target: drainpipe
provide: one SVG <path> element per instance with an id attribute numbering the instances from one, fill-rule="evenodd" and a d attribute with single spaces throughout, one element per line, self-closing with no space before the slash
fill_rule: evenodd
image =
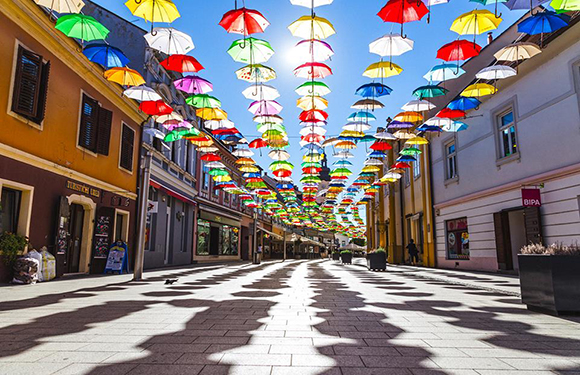
<path id="1" fill-rule="evenodd" d="M 284 231 L 283 248 L 283 260 L 284 262 L 287 258 L 287 238 L 286 240 L 287 233 L 285 228 Z"/>
<path id="2" fill-rule="evenodd" d="M 148 149 L 143 161 L 143 168 L 142 177 L 140 185 L 139 204 L 139 210 L 137 234 L 137 245 L 135 257 L 134 275 L 133 280 L 136 281 L 142 280 L 143 274 L 145 239 L 145 233 L 147 216 L 148 194 L 150 181 L 152 153 Z"/>

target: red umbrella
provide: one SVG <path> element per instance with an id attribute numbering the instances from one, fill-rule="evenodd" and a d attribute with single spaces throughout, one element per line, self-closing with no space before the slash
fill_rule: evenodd
<path id="1" fill-rule="evenodd" d="M 212 153 L 208 153 L 203 155 L 199 158 L 203 161 L 211 162 L 213 161 L 217 161 L 221 160 L 221 157 L 219 155 Z"/>
<path id="2" fill-rule="evenodd" d="M 480 46 L 471 41 L 463 40 L 457 40 L 450 43 L 446 44 L 438 50 L 437 57 L 446 61 L 455 61 L 466 60 L 479 54 L 481 50 Z"/>
<path id="3" fill-rule="evenodd" d="M 194 73 L 204 69 L 204 68 L 194 57 L 187 55 L 182 55 L 176 54 L 170 56 L 161 62 L 161 65 L 165 68 L 169 70 L 176 71 L 182 73 Z"/>
<path id="4" fill-rule="evenodd" d="M 248 177 L 250 178 L 246 178 L 245 181 L 246 183 L 255 182 L 261 182 L 264 180 L 260 177 Z"/>
<path id="5" fill-rule="evenodd" d="M 326 137 L 316 134 L 309 134 L 301 137 L 301 140 L 306 142 L 313 143 L 320 143 L 324 142 L 325 138 Z"/>
<path id="6" fill-rule="evenodd" d="M 270 24 L 260 12 L 243 7 L 243 8 L 231 10 L 225 14 L 219 24 L 221 26 L 229 33 L 235 33 L 247 36 L 256 33 L 262 33 Z"/>
<path id="7" fill-rule="evenodd" d="M 267 147 L 268 145 L 268 143 L 264 140 L 262 138 L 258 138 L 249 143 L 249 147 L 252 148 L 258 149 L 260 148 Z"/>
<path id="8" fill-rule="evenodd" d="M 385 6 L 379 11 L 378 16 L 385 22 L 401 23 L 401 35 L 403 35 L 403 24 L 412 21 L 417 21 L 430 12 L 422 1 L 412 0 L 389 0 Z"/>
<path id="9" fill-rule="evenodd" d="M 277 170 L 273 172 L 274 175 L 278 177 L 289 177 L 292 175 L 292 171 L 287 170 L 283 169 L 279 170 Z"/>
<path id="10" fill-rule="evenodd" d="M 314 62 L 310 62 L 299 66 L 294 71 L 295 76 L 306 79 L 313 79 L 324 78 L 332 74 L 331 68 L 327 65 L 323 63 Z"/>
<path id="11" fill-rule="evenodd" d="M 462 118 L 466 116 L 466 115 L 465 111 L 459 110 L 453 110 L 448 108 L 444 108 L 436 114 L 436 117 L 443 118 L 448 118 L 453 119 Z"/>
<path id="12" fill-rule="evenodd" d="M 215 135 L 232 135 L 240 133 L 240 132 L 238 129 L 234 128 L 220 128 L 212 131 L 212 134 Z"/>
<path id="13" fill-rule="evenodd" d="M 307 110 L 309 111 L 304 111 L 300 113 L 299 119 L 304 122 L 323 121 L 324 121 L 328 118 L 328 114 L 325 112 L 321 110 Z"/>
<path id="14" fill-rule="evenodd" d="M 397 162 L 390 168 L 398 169 L 411 168 L 411 167 L 408 163 L 402 162 Z"/>
<path id="15" fill-rule="evenodd" d="M 140 103 L 139 109 L 145 113 L 149 115 L 154 116 L 167 115 L 173 113 L 173 108 L 168 105 L 162 100 L 156 101 L 144 101 Z"/>
<path id="16" fill-rule="evenodd" d="M 376 141 L 369 147 L 373 150 L 378 151 L 383 151 L 392 149 L 392 146 L 387 142 Z"/>
<path id="17" fill-rule="evenodd" d="M 321 168 L 310 167 L 308 168 L 303 168 L 302 170 L 304 174 L 317 174 L 321 172 Z"/>

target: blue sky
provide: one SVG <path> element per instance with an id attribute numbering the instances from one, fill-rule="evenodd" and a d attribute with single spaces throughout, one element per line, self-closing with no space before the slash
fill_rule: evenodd
<path id="1" fill-rule="evenodd" d="M 382 35 L 401 31 L 398 24 L 384 23 L 376 14 L 385 4 L 387 0 L 335 0 L 332 5 L 316 8 L 317 15 L 326 18 L 334 24 L 337 33 L 326 40 L 334 48 L 335 56 L 328 63 L 335 74 L 324 80 L 334 91 L 326 97 L 329 101 L 329 114 L 328 135 L 337 135 L 353 110 L 349 107 L 360 98 L 354 95 L 356 88 L 371 81 L 361 75 L 369 64 L 379 60 L 379 56 L 368 53 L 368 44 Z M 223 14 L 234 7 L 234 0 L 174 0 L 182 16 L 174 22 L 172 26 L 191 35 L 196 47 L 190 54 L 196 57 L 206 69 L 199 74 L 214 83 L 214 95 L 222 101 L 223 106 L 240 131 L 251 141 L 258 134 L 251 113 L 246 110 L 250 102 L 240 94 L 249 84 L 236 79 L 235 72 L 242 64 L 234 62 L 226 52 L 233 41 L 241 37 L 237 34 L 229 34 L 218 24 Z M 464 13 L 484 6 L 465 0 L 451 0 L 448 4 L 431 6 L 431 21 L 428 25 L 425 17 L 422 21 L 405 24 L 405 34 L 415 42 L 414 50 L 392 59 L 405 70 L 398 76 L 386 79 L 385 83 L 393 89 L 392 95 L 381 98 L 386 108 L 374 112 L 378 120 L 372 125 L 384 125 L 386 118 L 399 112 L 402 105 L 412 99 L 411 94 L 416 87 L 427 83 L 422 77 L 432 66 L 442 62 L 435 58 L 437 49 L 443 45 L 457 38 L 457 34 L 449 30 L 454 19 Z M 300 178 L 301 149 L 298 143 L 300 126 L 297 118 L 300 111 L 295 105 L 298 97 L 294 90 L 304 80 L 294 77 L 293 70 L 299 63 L 290 52 L 299 39 L 292 36 L 286 27 L 296 19 L 309 13 L 309 9 L 291 5 L 290 0 L 246 0 L 246 7 L 261 11 L 271 24 L 264 33 L 253 35 L 258 38 L 268 40 L 277 53 L 265 64 L 277 70 L 278 78 L 268 83 L 278 88 L 282 96 L 278 100 L 284 107 L 282 114 L 290 139 L 291 161 L 296 167 L 293 177 L 297 182 Z M 95 0 L 101 5 L 145 28 L 149 27 L 145 22 L 132 15 L 121 0 Z M 521 16 L 522 11 L 510 11 L 502 5 L 498 5 L 504 19 L 499 29 L 494 32 L 495 37 Z M 355 153 L 353 173 L 358 173 L 362 167 L 366 148 L 362 146 Z M 271 161 L 264 152 L 261 158 L 258 153 L 255 158 L 263 168 L 267 169 Z M 484 33 L 476 39 L 482 47 L 487 41 Z M 485 7 L 493 12 L 493 5 Z"/>

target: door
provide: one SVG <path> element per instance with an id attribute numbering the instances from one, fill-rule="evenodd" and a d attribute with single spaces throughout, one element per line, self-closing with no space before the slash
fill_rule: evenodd
<path id="1" fill-rule="evenodd" d="M 76 204 L 72 204 L 70 208 L 71 219 L 70 220 L 70 239 L 71 243 L 69 249 L 67 260 L 67 266 L 66 268 L 68 273 L 78 273 L 79 271 L 83 234 L 84 212 L 84 208 L 80 205 Z"/>
<path id="2" fill-rule="evenodd" d="M 508 212 L 503 211 L 501 212 L 494 213 L 494 222 L 496 249 L 498 268 L 501 270 L 513 270 L 513 264 L 509 220 Z"/>
<path id="3" fill-rule="evenodd" d="M 242 226 L 241 231 L 241 254 L 242 260 L 250 260 L 249 253 L 249 229 L 248 227 Z"/>
<path id="4" fill-rule="evenodd" d="M 219 255 L 219 249 L 220 243 L 219 239 L 220 233 L 220 228 L 212 225 L 210 228 L 210 241 L 209 245 L 210 245 L 209 253 L 210 255 L 215 256 Z"/>

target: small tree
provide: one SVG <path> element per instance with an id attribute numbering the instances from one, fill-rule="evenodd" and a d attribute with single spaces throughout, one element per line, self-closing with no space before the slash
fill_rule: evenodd
<path id="1" fill-rule="evenodd" d="M 5 233 L 0 234 L 0 257 L 3 262 L 11 269 L 12 269 L 17 258 L 22 254 L 29 242 L 27 237 L 12 233 L 8 232 L 3 232 Z"/>

